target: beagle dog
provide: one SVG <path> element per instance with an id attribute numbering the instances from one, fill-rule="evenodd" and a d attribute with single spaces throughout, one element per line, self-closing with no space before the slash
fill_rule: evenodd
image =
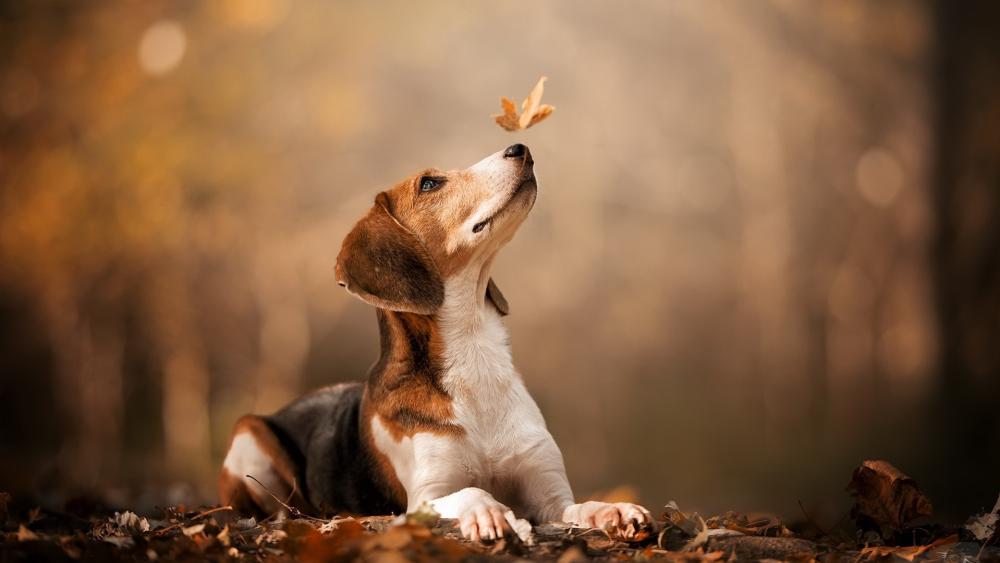
<path id="1" fill-rule="evenodd" d="M 531 532 L 530 524 L 553 520 L 616 531 L 626 536 L 654 523 L 648 509 L 630 503 L 576 502 L 566 476 L 562 455 L 512 362 L 508 333 L 501 319 L 508 311 L 508 303 L 490 276 L 491 263 L 532 209 L 538 190 L 528 147 L 517 143 L 457 172 L 427 169 L 376 195 L 374 204 L 346 236 L 336 262 L 336 280 L 351 293 L 376 308 L 382 352 L 364 382 L 338 384 L 309 393 L 270 416 L 247 415 L 237 420 L 218 483 L 221 501 L 247 511 L 273 513 L 281 508 L 274 496 L 308 512 L 371 514 L 413 512 L 426 502 L 443 517 L 458 519 L 462 534 L 471 540 L 495 539 L 513 531 L 524 538 Z"/>

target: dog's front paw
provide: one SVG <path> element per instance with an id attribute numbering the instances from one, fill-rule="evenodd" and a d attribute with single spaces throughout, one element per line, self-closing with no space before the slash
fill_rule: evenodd
<path id="1" fill-rule="evenodd" d="M 457 517 L 463 537 L 475 541 L 499 539 L 509 534 L 516 534 L 523 542 L 530 542 L 532 529 L 528 521 L 516 518 L 512 510 L 481 489 L 470 487 L 434 501 L 433 505 L 444 517 Z"/>
<path id="2" fill-rule="evenodd" d="M 640 534 L 654 530 L 655 524 L 651 514 L 648 510 L 641 506 L 629 503 L 610 503 L 589 501 L 584 503 L 572 505 L 565 510 L 563 520 L 567 522 L 578 526 L 602 529 L 614 536 L 627 540 L 633 540 L 640 539 Z"/>
<path id="3" fill-rule="evenodd" d="M 528 541 L 531 533 L 531 524 L 525 520 L 516 518 L 512 510 L 492 498 L 485 498 L 480 502 L 471 505 L 459 518 L 460 529 L 464 537 L 473 541 L 492 540 L 499 539 L 511 533 L 515 534 L 524 541 Z"/>

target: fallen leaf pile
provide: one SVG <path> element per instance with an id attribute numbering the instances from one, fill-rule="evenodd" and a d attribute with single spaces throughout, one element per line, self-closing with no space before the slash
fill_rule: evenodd
<path id="1" fill-rule="evenodd" d="M 506 97 L 501 97 L 500 103 L 503 113 L 493 116 L 497 124 L 508 131 L 516 131 L 526 129 L 548 117 L 555 110 L 553 106 L 546 104 L 541 104 L 541 99 L 544 89 L 544 83 L 548 77 L 542 76 L 522 104 L 519 116 L 514 102 Z"/>
<path id="2" fill-rule="evenodd" d="M 956 561 L 1000 561 L 1000 549 L 990 544 L 995 541 L 1000 501 L 992 512 L 970 519 L 963 531 L 938 527 L 907 528 L 906 521 L 928 501 L 900 471 L 883 462 L 867 462 L 854 473 L 865 484 L 855 488 L 859 519 L 888 518 L 895 529 L 887 536 L 860 527 L 837 539 L 831 534 L 806 540 L 795 524 L 787 525 L 774 516 L 755 516 L 731 511 L 706 518 L 681 510 L 675 502 L 667 503 L 657 523 L 658 533 L 632 534 L 626 542 L 619 533 L 552 522 L 533 527 L 527 542 L 514 535 L 493 542 L 475 543 L 462 539 L 456 521 L 441 518 L 429 507 L 406 516 L 340 517 L 325 519 L 299 513 L 290 518 L 284 511 L 261 520 L 245 516 L 226 506 L 191 511 L 181 507 L 166 507 L 156 515 L 94 509 L 91 513 L 74 515 L 69 502 L 65 510 L 39 509 L 26 504 L 16 508 L 9 495 L 0 492 L 0 524 L 4 533 L 0 547 L 0 561 L 303 561 L 307 563 L 350 561 L 402 562 L 407 561 L 445 562 L 534 560 L 567 563 L 595 560 L 661 560 L 679 562 L 762 560 L 842 562 L 939 560 Z M 845 543 L 842 537 L 857 538 Z"/>

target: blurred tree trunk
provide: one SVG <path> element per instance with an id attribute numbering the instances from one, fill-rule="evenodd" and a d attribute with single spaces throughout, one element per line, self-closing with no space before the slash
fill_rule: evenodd
<path id="1" fill-rule="evenodd" d="M 936 3 L 937 71 L 933 78 L 937 95 L 936 136 L 935 211 L 937 218 L 937 236 L 934 252 L 934 270 L 941 339 L 941 358 L 937 408 L 932 410 L 932 431 L 940 433 L 942 464 L 952 468 L 941 476 L 940 489 L 959 512 L 979 509 L 994 500 L 999 488 L 996 472 L 1000 464 L 1000 420 L 997 416 L 1000 388 L 1000 180 L 1000 65 L 997 60 L 1000 44 L 995 22 L 1000 21 L 1000 3 L 988 1 Z M 961 459 L 966 463 L 949 463 Z"/>
<path id="2" fill-rule="evenodd" d="M 124 336 L 121 331 L 120 309 L 113 299 L 95 297 L 92 293 L 53 282 L 46 290 L 43 309 L 55 359 L 55 397 L 71 426 L 65 429 L 65 443 L 60 459 L 60 470 L 65 481 L 73 487 L 92 489 L 109 486 L 121 478 L 123 402 L 123 362 Z M 91 307 L 90 300 L 98 301 L 99 305 Z"/>
<path id="3" fill-rule="evenodd" d="M 175 267 L 162 269 L 158 278 L 148 286 L 149 304 L 152 318 L 156 321 L 153 325 L 153 337 L 162 367 L 163 402 L 162 411 L 166 460 L 169 474 L 179 479 L 205 484 L 210 482 L 211 458 L 209 403 L 210 395 L 210 372 L 206 365 L 203 338 L 198 329 L 197 314 L 189 285 L 190 275 L 181 257 L 173 256 L 171 260 Z"/>
<path id="4" fill-rule="evenodd" d="M 307 315 L 307 306 L 298 275 L 296 254 L 284 246 L 271 244 L 258 249 L 256 258 L 255 287 L 257 299 L 256 306 L 260 316 L 258 365 L 256 377 L 256 398 L 253 411 L 262 413 L 273 412 L 291 401 L 301 390 L 302 369 L 309 349 L 309 329 Z"/>

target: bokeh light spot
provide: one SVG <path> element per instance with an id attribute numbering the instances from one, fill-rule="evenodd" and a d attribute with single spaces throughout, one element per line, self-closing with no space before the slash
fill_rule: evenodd
<path id="1" fill-rule="evenodd" d="M 894 202 L 902 189 L 904 176 L 901 164 L 895 156 L 885 149 L 879 148 L 872 148 L 865 152 L 858 162 L 856 172 L 857 185 L 860 192 L 870 203 L 878 207 L 888 207 Z"/>
<path id="2" fill-rule="evenodd" d="M 895 379 L 904 380 L 917 380 L 931 369 L 935 355 L 936 342 L 929 330 L 926 326 L 918 322 L 909 322 L 903 321 L 892 326 L 880 335 L 879 342 L 879 354 L 881 363 L 886 372 Z"/>
<path id="3" fill-rule="evenodd" d="M 166 20 L 161 20 L 150 26 L 144 33 L 140 42 L 138 54 L 140 64 L 143 70 L 152 75 L 163 75 L 175 69 L 181 61 L 185 53 L 187 40 L 182 27 L 174 21 Z"/>
<path id="4" fill-rule="evenodd" d="M 224 0 L 219 5 L 222 10 L 223 17 L 226 23 L 236 28 L 253 31 L 268 31 L 284 21 L 290 9 L 291 0 Z"/>

